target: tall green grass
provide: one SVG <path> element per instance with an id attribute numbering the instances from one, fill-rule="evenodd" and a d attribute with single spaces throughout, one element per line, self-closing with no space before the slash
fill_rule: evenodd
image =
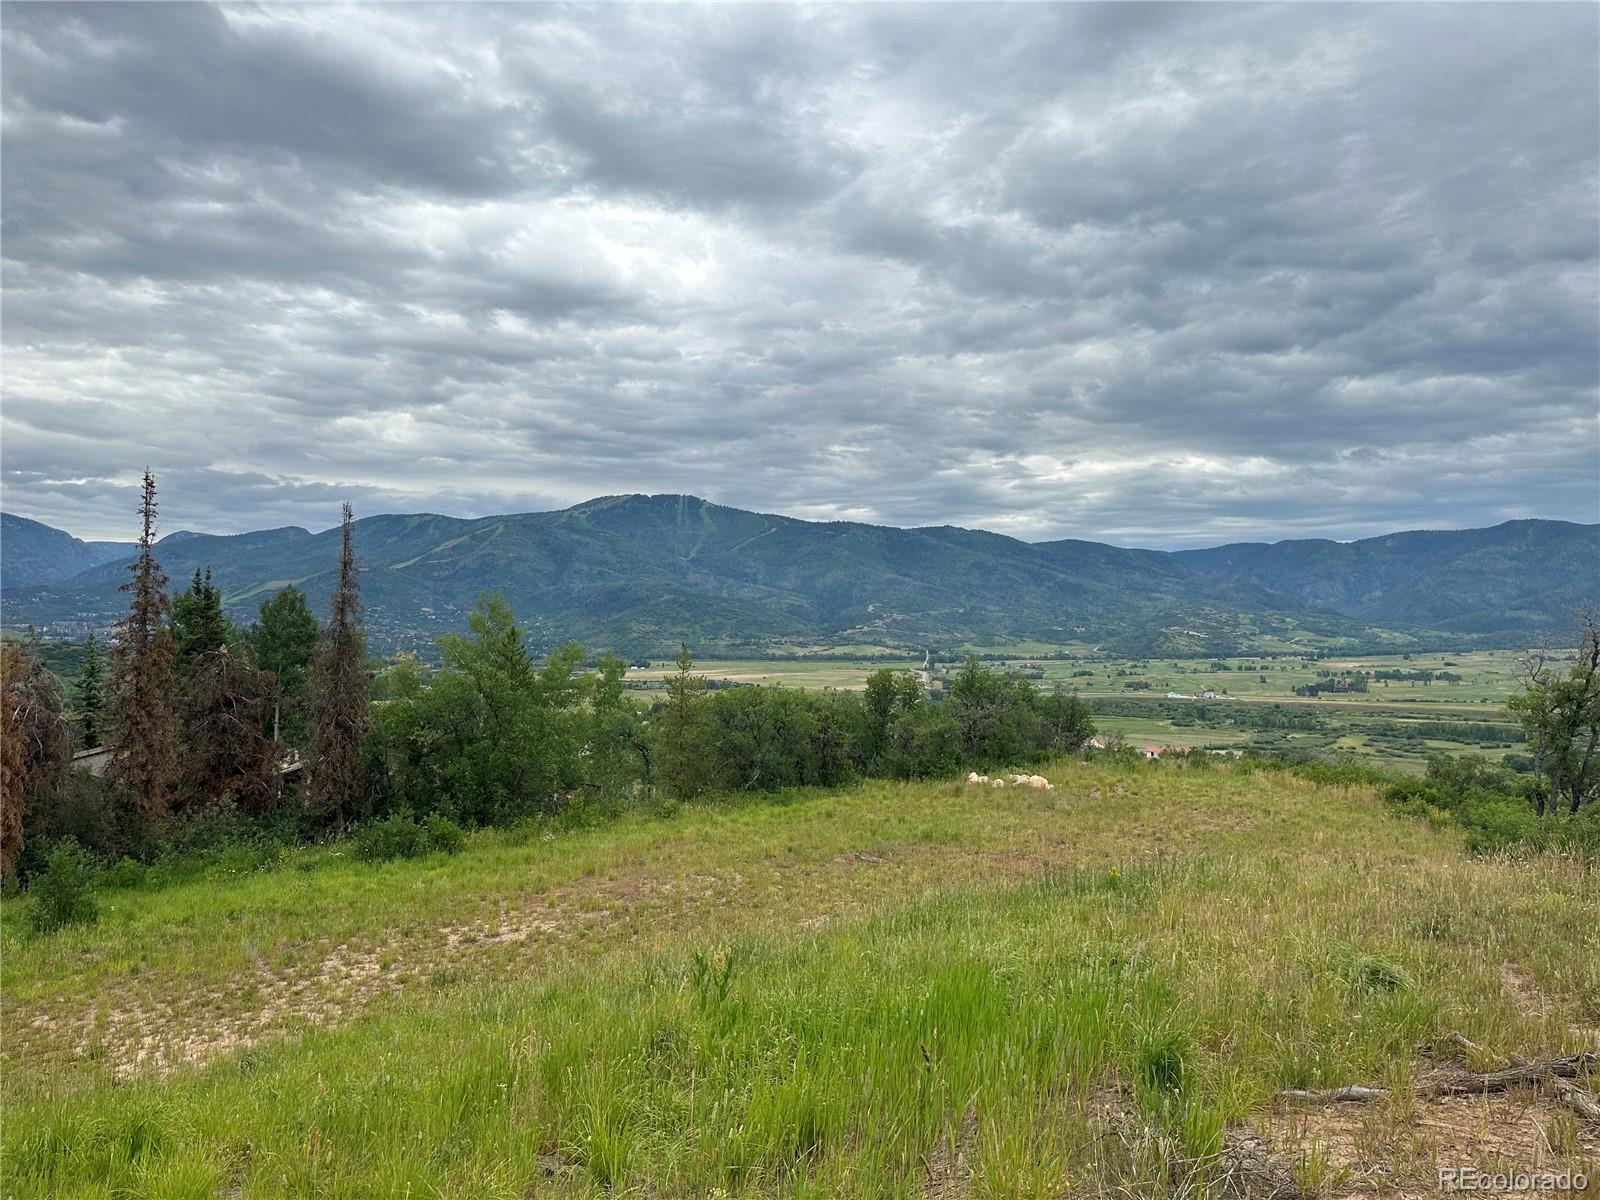
<path id="1" fill-rule="evenodd" d="M 952 893 L 852 927 L 798 941 L 764 936 L 540 988 L 502 987 L 387 1021 L 311 1035 L 300 1045 L 250 1053 L 199 1075 L 70 1093 L 13 1109 L 4 1138 L 8 1192 L 26 1195 L 456 1195 L 515 1196 L 543 1186 L 558 1194 L 918 1196 L 929 1154 L 954 1135 L 969 1107 L 979 1118 L 972 1168 L 988 1195 L 1055 1197 L 1075 1174 L 1119 1169 L 1114 1147 L 1098 1145 L 1088 1100 L 1096 1090 L 1121 1085 L 1131 1107 L 1192 1158 L 1216 1152 L 1223 1130 L 1279 1086 L 1371 1077 L 1439 1025 L 1439 1010 L 1408 973 L 1350 948 L 1280 942 L 1265 954 L 1278 974 L 1240 977 L 1225 996 L 1199 929 L 1212 903 L 1266 902 L 1282 876 L 1271 864 L 1154 861 L 1056 873 L 998 894 Z M 1171 921 L 1197 937 L 1154 938 Z"/>
<path id="2" fill-rule="evenodd" d="M 162 1078 L 10 1061 L 0 1163 L 6 1196 L 711 1196 L 920 1197 L 959 1154 L 974 1196 L 1053 1198 L 1078 1185 L 1164 1195 L 1172 1161 L 1205 1163 L 1231 1127 L 1282 1087 L 1396 1079 L 1416 1043 L 1456 1027 L 1493 1048 L 1542 1052 L 1570 1045 L 1569 1018 L 1600 1015 L 1596 890 L 1579 863 L 1465 859 L 1457 835 L 1388 816 L 1372 794 L 1277 774 L 1075 767 L 1057 771 L 1059 801 L 928 784 L 803 797 L 787 808 L 688 814 L 682 821 L 583 832 L 566 842 L 473 840 L 456 859 L 337 867 L 238 884 L 264 912 L 292 903 L 309 923 L 332 890 L 370 883 L 374 917 L 447 918 L 474 876 L 498 888 L 529 868 L 594 881 L 636 865 L 751 874 L 747 913 L 619 932 L 610 949 L 436 990 L 423 988 L 342 1028 L 315 1029 Z M 819 879 L 869 901 L 825 924 L 802 925 L 790 903 L 802 877 L 758 874 L 780 855 L 833 861 L 849 845 L 930 858 L 927 874 L 852 859 Z M 140 898 L 160 915 L 142 928 L 143 954 L 159 958 L 163 931 L 182 947 L 203 896 L 167 891 Z M 1515 956 L 1553 997 L 1549 1016 L 1526 1016 L 1498 989 L 1498 964 Z M 1147 1145 L 1112 1135 L 1103 1119 L 1108 1105 L 1152 1136 Z M 1039 856 L 1012 881 L 981 876 L 1026 848 Z M 58 954 L 104 945 L 104 930 L 59 935 Z M 28 969 L 59 982 L 61 962 L 37 955 Z"/>

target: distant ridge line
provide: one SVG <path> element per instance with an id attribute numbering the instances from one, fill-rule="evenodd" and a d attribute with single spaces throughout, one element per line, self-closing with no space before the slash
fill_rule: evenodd
<path id="1" fill-rule="evenodd" d="M 1272 646 L 1389 647 L 1522 642 L 1566 632 L 1573 608 L 1600 597 L 1600 527 L 1522 517 L 1483 529 L 1403 531 L 1350 541 L 1290 539 L 1167 551 L 1075 539 L 1027 542 L 1007 534 L 948 525 L 907 528 L 750 512 L 679 493 L 605 496 L 563 509 L 472 518 L 387 512 L 359 519 L 355 532 L 374 647 L 430 646 L 436 634 L 459 627 L 481 592 L 504 593 L 540 645 L 568 640 L 654 655 L 686 641 L 697 648 L 759 653 L 788 647 L 850 645 L 922 652 L 930 645 L 1081 644 L 1144 654 L 1201 655 Z M 5 624 L 77 630 L 110 624 L 121 615 L 128 545 L 86 543 L 45 525 L 7 514 L 0 554 Z M 282 527 L 220 535 L 182 531 L 162 539 L 157 553 L 175 581 L 210 567 L 236 620 L 249 621 L 257 604 L 289 580 L 302 580 L 313 604 L 322 604 L 338 531 Z"/>

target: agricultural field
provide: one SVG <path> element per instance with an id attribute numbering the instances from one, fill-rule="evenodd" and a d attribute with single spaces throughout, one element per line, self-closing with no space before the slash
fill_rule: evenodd
<path id="1" fill-rule="evenodd" d="M 1033 661 L 1042 682 L 1076 687 L 1095 712 L 1098 726 L 1132 744 L 1344 756 L 1404 771 L 1421 771 L 1431 754 L 1476 754 L 1496 760 L 1527 752 L 1522 732 L 1503 707 L 1518 686 L 1520 651 L 1506 651 L 1314 658 L 1295 656 L 1250 656 L 1220 660 Z M 1359 673 L 1368 677 L 1365 691 L 1323 691 L 1313 697 L 1296 693 L 1319 683 L 1355 678 Z"/>
<path id="2" fill-rule="evenodd" d="M 1092 707 L 1099 728 L 1133 745 L 1342 755 L 1405 771 L 1421 771 L 1429 754 L 1478 754 L 1495 760 L 1527 752 L 1521 731 L 1503 709 L 1518 685 L 1520 650 L 1314 658 L 1300 654 L 1243 656 L 1229 659 L 1106 659 L 1089 656 L 1050 658 L 1063 647 L 981 647 L 996 668 L 1022 672 L 1045 687 L 1057 684 L 1077 690 Z M 868 675 L 879 668 L 919 669 L 921 658 L 796 658 L 773 660 L 712 660 L 696 664 L 696 671 L 732 684 L 854 689 L 862 687 Z M 1370 678 L 1366 691 L 1296 695 L 1296 689 L 1359 673 L 1400 675 L 1412 678 Z M 631 686 L 647 694 L 659 690 L 672 664 L 659 661 L 628 674 Z M 938 668 L 947 672 L 953 664 L 943 659 Z"/>
<path id="3" fill-rule="evenodd" d="M 1295 687 L 1315 682 L 1319 671 L 1338 673 L 1385 670 L 1446 673 L 1462 675 L 1461 683 L 1377 682 L 1365 696 L 1327 696 L 1323 703 L 1428 704 L 1448 707 L 1503 704 L 1516 688 L 1520 650 L 1316 659 L 1299 656 L 1248 656 L 1226 659 L 1103 659 L 1086 655 L 1057 659 L 1043 656 L 1062 651 L 1061 647 L 983 648 L 994 665 L 1035 669 L 1043 683 L 1061 682 L 1085 695 L 1128 696 L 1131 684 L 1145 684 L 1164 695 L 1169 689 L 1197 695 L 1211 689 L 1244 700 L 1293 700 Z M 716 679 L 807 687 L 860 688 L 870 673 L 881 668 L 918 669 L 922 658 L 883 656 L 839 657 L 797 656 L 777 659 L 696 660 L 695 671 Z M 675 669 L 669 659 L 629 672 L 629 679 L 645 683 L 661 681 Z M 947 669 L 957 661 L 942 656 L 940 666 Z"/>
<path id="4" fill-rule="evenodd" d="M 1295 688 L 1316 683 L 1324 672 L 1334 676 L 1384 672 L 1460 676 L 1459 682 L 1408 680 L 1376 680 L 1365 693 L 1328 694 L 1320 702 L 1381 705 L 1418 704 L 1454 709 L 1482 705 L 1501 706 L 1517 687 L 1520 651 L 1500 650 L 1453 653 L 1313 658 L 1298 655 L 1248 656 L 1218 660 L 1192 659 L 1145 659 L 1097 661 L 1040 661 L 1046 680 L 1060 680 L 1076 685 L 1085 696 L 1128 694 L 1130 684 L 1143 683 L 1162 695 L 1171 690 L 1195 696 L 1209 690 L 1245 701 L 1296 699 Z"/>
<path id="5" fill-rule="evenodd" d="M 202 878 L 133 874 L 102 893 L 100 923 L 43 936 L 26 932 L 29 897 L 4 906 L 4 1191 L 5 1196 L 924 1197 L 1186 1196 L 1252 1181 L 1258 1195 L 1433 1194 L 1437 1166 L 1600 1171 L 1600 1126 L 1534 1089 L 1422 1098 L 1410 1086 L 1435 1072 L 1417 1047 L 1444 1046 L 1476 1069 L 1600 1048 L 1600 898 L 1591 869 L 1560 856 L 1468 858 L 1456 831 L 1389 813 L 1373 791 L 1229 765 L 1066 760 L 1047 768 L 1053 792 L 882 782 L 630 816 L 596 829 L 538 825 L 472 834 L 458 856 L 368 865 L 328 848 L 219 859 Z M 1378 1084 L 1388 1098 L 1330 1107 L 1278 1098 L 1281 1089 Z"/>
<path id="6" fill-rule="evenodd" d="M 777 685 L 816 689 L 825 688 L 860 690 L 871 672 L 887 667 L 894 670 L 913 670 L 922 667 L 922 660 L 899 657 L 833 658 L 798 657 L 772 660 L 719 660 L 695 661 L 694 672 L 715 680 L 760 685 Z M 630 669 L 626 677 L 631 684 L 647 691 L 660 691 L 667 677 L 677 670 L 671 659 L 654 661 L 646 668 Z"/>
<path id="7" fill-rule="evenodd" d="M 1089 704 L 1100 728 L 1131 745 L 1341 755 L 1408 772 L 1422 771 L 1429 754 L 1478 754 L 1495 760 L 1527 753 L 1523 737 L 1502 706 L 1517 688 L 1521 650 L 1315 658 L 1299 652 L 1220 659 L 1113 659 L 1093 656 L 1091 647 L 1032 644 L 969 648 L 998 669 L 1022 672 L 1043 686 L 1061 685 L 1076 690 Z M 898 656 L 866 646 L 839 646 L 772 659 L 714 659 L 695 662 L 695 672 L 721 684 L 855 690 L 878 669 L 920 670 L 923 658 Z M 1456 680 L 1373 679 L 1365 692 L 1325 692 L 1310 698 L 1295 692 L 1330 676 L 1352 676 L 1356 673 L 1455 676 Z M 660 698 L 666 677 L 675 669 L 671 660 L 651 660 L 649 666 L 629 668 L 626 685 L 639 703 Z M 78 670 L 78 645 L 44 642 L 40 647 L 47 663 L 70 689 Z M 957 664 L 947 656 L 936 661 L 935 682 Z M 1244 710 L 1245 705 L 1265 706 L 1268 715 Z M 1215 702 L 1197 699 L 1209 691 L 1220 697 Z M 1192 699 L 1169 701 L 1168 692 Z"/>

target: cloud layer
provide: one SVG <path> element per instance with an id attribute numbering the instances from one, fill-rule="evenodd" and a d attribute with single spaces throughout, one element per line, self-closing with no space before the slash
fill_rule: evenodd
<path id="1" fill-rule="evenodd" d="M 1484 524 L 1527 515 L 1595 521 L 1600 500 L 1600 11 L 1590 5 L 665 7 L 10 5 L 3 7 L 4 505 L 86 536 L 129 537 L 138 470 L 159 471 L 166 528 L 326 527 L 346 496 L 363 512 L 424 509 L 470 515 L 556 506 L 619 491 L 686 491 L 764 511 L 1161 545 Z"/>

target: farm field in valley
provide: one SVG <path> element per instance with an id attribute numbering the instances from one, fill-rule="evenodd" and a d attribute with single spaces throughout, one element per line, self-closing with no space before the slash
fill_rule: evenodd
<path id="1" fill-rule="evenodd" d="M 1134 746 L 1280 751 L 1346 755 L 1405 772 L 1421 771 L 1430 753 L 1479 754 L 1494 760 L 1527 752 L 1526 743 L 1503 706 L 1517 688 L 1520 650 L 1327 658 L 1259 655 L 1220 659 L 1103 659 L 1089 655 L 1090 647 L 1029 647 L 983 648 L 994 668 L 1022 672 L 1046 688 L 1058 684 L 1076 690 L 1090 705 L 1100 728 Z M 858 690 L 876 669 L 919 670 L 923 659 L 865 654 L 861 657 L 697 660 L 694 671 L 724 684 Z M 1454 675 L 1458 681 L 1372 680 L 1367 691 L 1300 696 L 1294 691 L 1330 676 L 1349 676 L 1355 672 Z M 650 666 L 627 671 L 628 686 L 640 700 L 658 699 L 673 665 L 669 660 L 652 660 Z M 44 643 L 49 663 L 70 686 L 77 672 L 77 648 Z M 1196 699 L 1209 690 L 1223 699 L 1169 701 L 1169 691 Z M 1247 706 L 1265 706 L 1284 718 L 1237 711 Z M 954 668 L 955 660 L 940 658 L 936 678 Z M 1046 653 L 1071 653 L 1070 659 L 1037 657 Z"/>
<path id="2" fill-rule="evenodd" d="M 1319 671 L 1341 673 L 1384 670 L 1446 672 L 1462 676 L 1461 683 L 1377 682 L 1366 695 L 1329 696 L 1321 703 L 1359 703 L 1385 706 L 1422 703 L 1452 708 L 1503 704 L 1516 688 L 1520 650 L 1498 650 L 1447 654 L 1377 655 L 1317 660 L 1299 657 L 1243 656 L 1219 660 L 1193 659 L 1099 659 L 1088 655 L 1058 660 L 990 650 L 992 665 L 1037 666 L 1045 683 L 1061 682 L 1085 695 L 1129 695 L 1128 683 L 1144 683 L 1164 694 L 1168 689 L 1198 694 L 1206 690 L 1225 691 L 1241 700 L 1293 700 L 1295 687 L 1317 681 Z M 740 682 L 812 687 L 860 688 L 870 673 L 881 668 L 916 669 L 922 666 L 921 658 L 867 656 L 859 658 L 712 659 L 695 662 L 696 673 Z M 629 672 L 630 680 L 659 683 L 675 668 L 669 659 Z M 945 668 L 960 660 L 941 655 L 940 662 Z"/>
<path id="3" fill-rule="evenodd" d="M 1203 1179 L 1241 1145 L 1259 1145 L 1270 1169 L 1311 1192 L 1422 1188 L 1438 1163 L 1592 1166 L 1600 1155 L 1597 1129 L 1533 1093 L 1323 1109 L 1273 1101 L 1279 1088 L 1405 1082 L 1420 1068 L 1413 1047 L 1461 1031 L 1484 1061 L 1557 1055 L 1600 1044 L 1600 901 L 1590 872 L 1569 859 L 1469 859 L 1455 832 L 1388 813 L 1369 788 L 1319 786 L 1279 771 L 1062 761 L 1047 769 L 1054 792 L 875 782 L 744 806 L 708 804 L 589 830 L 532 827 L 474 834 L 460 856 L 372 866 L 327 850 L 294 851 L 273 867 L 108 893 L 102 923 L 40 938 L 23 934 L 24 900 L 3 913 L 7 1196 L 844 1196 L 1176 1194 L 1175 1178 Z"/>
<path id="4" fill-rule="evenodd" d="M 1326 658 L 1256 655 L 1219 660 L 1002 657 L 1003 648 L 988 647 L 993 667 L 1021 671 L 1044 686 L 1059 684 L 1076 690 L 1094 708 L 1098 727 L 1132 745 L 1267 750 L 1346 755 L 1402 771 L 1421 771 L 1429 753 L 1478 754 L 1495 759 L 1527 752 L 1522 733 L 1503 707 L 1518 686 L 1520 650 Z M 858 689 L 875 669 L 920 669 L 921 659 L 869 658 L 854 659 L 708 660 L 695 667 L 710 678 L 739 684 Z M 1325 692 L 1313 698 L 1296 694 L 1295 689 L 1359 672 L 1458 677 L 1454 680 L 1371 679 L 1365 692 Z M 658 661 L 628 673 L 632 686 L 648 693 L 659 689 L 672 664 Z M 946 671 L 954 664 L 941 658 L 940 669 Z M 1199 699 L 1211 691 L 1220 699 Z"/>

